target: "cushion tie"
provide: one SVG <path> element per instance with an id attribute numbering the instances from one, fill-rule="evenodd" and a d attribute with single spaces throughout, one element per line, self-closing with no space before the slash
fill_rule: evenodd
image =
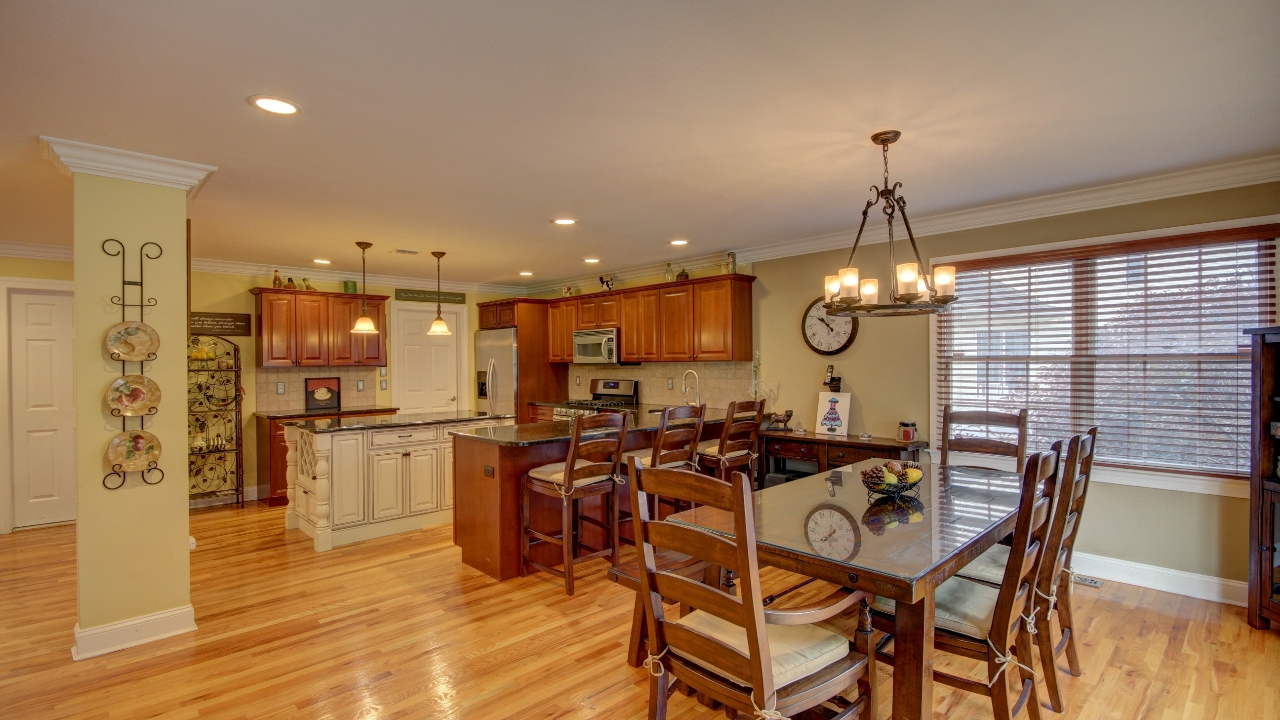
<path id="1" fill-rule="evenodd" d="M 775 709 L 771 709 L 767 706 L 771 704 L 776 708 L 776 692 L 772 697 L 773 703 L 766 702 L 766 708 L 763 709 L 756 706 L 753 693 L 751 697 L 752 705 L 755 715 L 758 720 L 787 720 L 786 717 Z"/>
<path id="2" fill-rule="evenodd" d="M 1036 635 L 1037 631 L 1035 625 L 1035 618 L 1036 614 L 1040 608 L 1038 606 L 1033 608 L 1030 615 L 1020 615 L 1021 618 L 1025 623 L 1026 628 L 1029 634 Z"/>
<path id="3" fill-rule="evenodd" d="M 646 659 L 642 664 L 652 677 L 661 677 L 665 672 L 665 667 L 660 660 L 667 652 L 670 648 L 669 644 L 656 656 L 648 654 Z"/>
<path id="4" fill-rule="evenodd" d="M 994 662 L 999 666 L 997 671 L 988 684 L 988 688 L 993 687 L 1009 664 L 1015 665 L 1029 672 L 1036 678 L 1040 677 L 1033 669 L 1020 663 L 1014 659 L 1012 653 L 1009 655 L 1003 655 L 999 652 L 991 641 L 989 636 L 987 640 L 989 647 L 994 657 Z"/>
<path id="5" fill-rule="evenodd" d="M 1048 610 L 1052 611 L 1056 605 L 1056 588 L 1052 588 L 1050 594 L 1047 595 L 1041 592 L 1037 588 L 1035 591 L 1036 595 L 1040 596 L 1049 602 Z M 1034 618 L 1034 610 L 1032 615 Z"/>

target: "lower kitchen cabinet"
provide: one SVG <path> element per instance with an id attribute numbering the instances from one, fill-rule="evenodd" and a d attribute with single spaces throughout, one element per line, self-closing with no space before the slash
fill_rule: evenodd
<path id="1" fill-rule="evenodd" d="M 414 514 L 435 511 L 441 509 L 441 493 L 451 493 L 451 484 L 441 480 L 446 476 L 451 475 L 451 471 L 444 468 L 443 463 L 448 461 L 451 467 L 452 455 L 450 441 L 448 459 L 444 459 L 444 446 L 414 449 L 405 453 L 404 462 L 408 500 L 407 513 Z"/>
<path id="2" fill-rule="evenodd" d="M 371 520 L 376 521 L 400 517 L 405 514 L 405 460 L 410 453 L 399 451 L 373 453 L 369 454 L 369 475 L 371 506 Z"/>

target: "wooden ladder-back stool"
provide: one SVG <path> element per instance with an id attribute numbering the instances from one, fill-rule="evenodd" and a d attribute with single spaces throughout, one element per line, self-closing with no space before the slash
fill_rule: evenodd
<path id="1" fill-rule="evenodd" d="M 1022 477 L 1015 529 L 1000 587 L 994 588 L 956 576 L 944 581 L 935 591 L 935 649 L 986 662 L 988 679 L 984 682 L 934 671 L 935 682 L 992 698 L 994 720 L 1009 720 L 1025 707 L 1033 720 L 1040 720 L 1040 709 L 1033 666 L 1033 636 L 1038 632 L 1035 588 L 1043 563 L 1054 561 L 1044 553 L 1050 532 L 1052 509 L 1059 493 L 1058 461 L 1062 443 L 1058 441 L 1049 452 L 1029 455 Z M 894 601 L 878 599 L 872 605 L 874 627 L 888 633 L 881 648 L 894 631 Z M 1015 704 L 1009 704 L 1008 678 L 1016 670 L 1021 680 Z M 892 665 L 893 657 L 882 652 L 877 657 Z"/>
<path id="2" fill-rule="evenodd" d="M 654 467 L 696 469 L 698 446 L 704 423 L 706 405 L 694 406 L 668 406 L 663 409 L 652 447 L 624 452 L 621 470 L 624 476 L 629 475 L 630 457 L 638 457 L 643 467 Z M 656 498 L 652 502 L 669 505 L 673 511 L 683 509 L 670 499 Z M 624 511 L 620 513 L 620 524 L 625 528 L 631 521 L 632 513 Z M 621 542 L 634 545 L 634 541 L 621 536 Z M 650 509 L 651 517 L 656 511 L 656 505 Z"/>
<path id="3" fill-rule="evenodd" d="M 532 469 L 523 478 L 522 503 L 521 576 L 526 576 L 529 566 L 563 577 L 567 595 L 574 594 L 574 565 L 598 557 L 609 557 L 612 565 L 617 565 L 619 519 L 616 486 L 621 482 L 620 463 L 630 420 L 630 412 L 617 413 L 611 412 L 574 417 L 569 451 L 565 462 L 551 464 Z M 562 500 L 562 533 L 556 537 L 530 528 L 530 499 L 534 493 Z M 562 569 L 542 565 L 530 559 L 530 550 L 546 543 L 561 545 L 563 561 Z M 596 549 L 580 543 L 580 529 L 583 522 L 599 527 L 605 534 L 609 547 Z M 580 512 L 580 500 L 601 495 L 605 498 L 605 523 Z M 583 439 L 584 434 L 594 434 L 616 427 L 616 432 L 602 438 Z M 588 458 L 608 454 L 608 461 L 593 461 Z M 578 556 L 579 547 L 587 549 L 587 555 Z"/>
<path id="4" fill-rule="evenodd" d="M 697 460 L 700 468 L 710 470 L 718 479 L 727 480 L 733 469 L 745 467 L 754 487 L 756 478 L 755 465 L 758 437 L 764 414 L 764 400 L 730 402 L 727 410 L 721 437 L 699 443 Z"/>
<path id="5" fill-rule="evenodd" d="M 1020 473 L 1024 470 L 1027 448 L 1027 431 L 1028 411 L 1024 408 L 1015 413 L 1002 413 L 986 411 L 953 411 L 951 405 L 944 405 L 943 412 L 939 464 L 948 465 L 949 452 L 962 452 L 1010 457 L 1016 458 L 1016 471 Z M 986 438 L 952 437 L 955 425 L 978 425 L 992 427 L 1014 428 L 1017 433 L 1017 441 L 1013 443 Z"/>
<path id="6" fill-rule="evenodd" d="M 824 704 L 838 709 L 838 720 L 871 720 L 874 714 L 871 679 L 875 672 L 869 609 L 854 642 L 812 625 L 866 601 L 871 595 L 842 588 L 821 603 L 788 610 L 767 610 L 762 603 L 751 484 L 745 473 L 733 472 L 727 481 L 683 470 L 657 468 L 643 469 L 633 457 L 631 489 L 640 573 L 640 593 L 648 629 L 646 658 L 643 664 L 650 674 L 650 719 L 665 719 L 673 678 L 712 701 L 723 704 L 730 718 L 742 713 L 750 717 L 785 718 Z M 697 527 L 649 517 L 647 495 L 676 498 L 734 513 L 734 535 L 731 539 Z M 735 571 L 741 578 L 737 597 L 657 565 L 657 551 L 668 550 Z M 666 618 L 663 597 L 696 609 L 677 619 Z M 857 686 L 851 703 L 841 695 Z"/>

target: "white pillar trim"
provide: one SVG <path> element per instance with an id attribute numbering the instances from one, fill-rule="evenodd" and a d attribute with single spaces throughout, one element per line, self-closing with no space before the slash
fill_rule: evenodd
<path id="1" fill-rule="evenodd" d="M 40 135 L 42 155 L 67 174 L 81 173 L 108 177 L 186 190 L 188 200 L 194 199 L 216 167 Z"/>

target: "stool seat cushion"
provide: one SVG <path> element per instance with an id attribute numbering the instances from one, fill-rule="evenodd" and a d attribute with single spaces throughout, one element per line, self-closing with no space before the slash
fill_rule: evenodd
<path id="1" fill-rule="evenodd" d="M 981 641 L 988 638 L 993 621 L 999 590 L 954 576 L 939 586 L 935 592 L 935 623 L 937 627 Z M 885 614 L 893 614 L 895 610 L 895 601 L 878 597 L 872 604 L 873 609 Z"/>
<path id="2" fill-rule="evenodd" d="M 701 441 L 698 445 L 698 450 L 699 454 L 705 455 L 716 458 L 720 440 L 717 439 Z M 749 451 L 744 449 L 728 453 L 725 457 L 730 458 L 740 457 L 749 453 Z"/>
<path id="3" fill-rule="evenodd" d="M 775 688 L 781 688 L 816 672 L 847 657 L 850 643 L 845 638 L 812 625 L 766 625 Z M 745 629 L 703 611 L 695 610 L 675 622 L 733 648 L 745 655 L 749 654 Z M 711 670 L 740 685 L 750 686 L 751 682 L 735 676 L 711 665 L 703 660 L 685 653 L 671 645 L 670 651 L 692 662 Z"/>
<path id="4" fill-rule="evenodd" d="M 565 485 L 564 477 L 566 462 L 559 462 L 538 467 L 529 471 L 528 475 L 536 479 L 560 485 Z M 588 478 L 575 480 L 574 485 L 576 487 L 588 485 L 611 479 L 609 475 L 601 475 Z M 592 463 L 583 459 L 577 459 L 575 469 Z"/>
<path id="5" fill-rule="evenodd" d="M 957 572 L 957 576 L 992 584 L 997 585 L 1002 583 L 1009 557 L 1010 547 L 1003 545 L 995 545 Z"/>
<path id="6" fill-rule="evenodd" d="M 652 460 L 652 448 L 644 448 L 631 451 L 624 453 L 624 467 L 629 467 L 631 457 L 638 457 L 642 468 L 647 468 Z M 680 468 L 688 465 L 687 461 L 676 461 L 661 464 L 657 467 L 664 468 Z"/>

